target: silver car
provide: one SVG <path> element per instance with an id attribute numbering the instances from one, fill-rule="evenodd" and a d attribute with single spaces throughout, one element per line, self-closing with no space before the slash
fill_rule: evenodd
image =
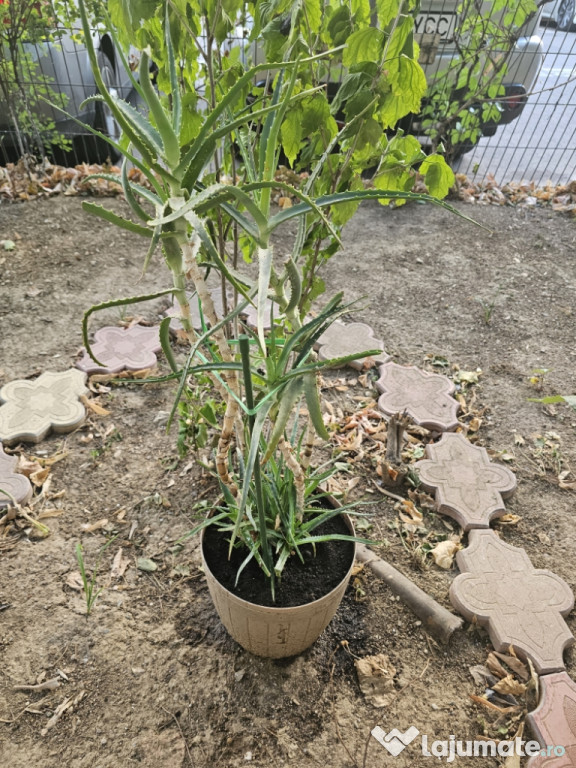
<path id="1" fill-rule="evenodd" d="M 98 102 L 90 102 L 82 108 L 82 103 L 97 92 L 86 47 L 78 42 L 78 37 L 73 31 L 57 30 L 48 41 L 23 43 L 22 48 L 27 57 L 23 78 L 24 86 L 22 96 L 19 92 L 11 111 L 8 104 L 0 102 L 0 162 L 20 154 L 22 150 L 34 152 L 42 149 L 50 151 L 52 137 L 56 131 L 69 139 L 71 152 L 63 152 L 51 148 L 56 157 L 63 154 L 67 160 L 79 161 L 104 162 L 107 158 L 116 159 L 109 144 L 90 133 L 74 120 L 80 121 L 113 138 L 119 138 L 118 126 L 105 105 Z M 103 78 L 107 86 L 123 98 L 129 98 L 132 91 L 130 76 L 115 48 L 110 36 L 104 32 L 92 32 Z M 23 115 L 21 130 L 17 130 L 18 114 Z M 62 106 L 65 112 L 50 105 L 45 99 Z"/>

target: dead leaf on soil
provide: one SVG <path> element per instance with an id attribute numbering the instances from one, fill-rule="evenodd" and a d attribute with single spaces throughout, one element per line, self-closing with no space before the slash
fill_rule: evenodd
<path id="1" fill-rule="evenodd" d="M 399 518 L 406 526 L 419 527 L 423 525 L 423 514 L 419 511 L 411 500 L 404 500 L 402 502 L 400 510 L 398 514 Z"/>
<path id="2" fill-rule="evenodd" d="M 497 658 L 494 653 L 490 653 L 487 658 L 486 665 L 493 674 L 500 679 L 505 678 L 508 674 Z"/>
<path id="3" fill-rule="evenodd" d="M 522 519 L 520 516 L 508 513 L 500 517 L 495 520 L 495 523 L 507 526 L 514 526 L 518 524 Z"/>
<path id="4" fill-rule="evenodd" d="M 152 559 L 146 558 L 141 557 L 137 559 L 137 569 L 146 572 L 153 572 L 158 569 L 158 565 Z"/>
<path id="5" fill-rule="evenodd" d="M 109 522 L 107 518 L 103 518 L 91 524 L 87 523 L 81 525 L 80 527 L 82 531 L 87 532 L 94 532 L 99 530 L 105 527 Z"/>
<path id="6" fill-rule="evenodd" d="M 354 660 L 358 677 L 360 689 L 370 704 L 375 707 L 384 707 L 389 705 L 394 697 L 394 678 L 396 670 L 385 653 Z"/>
<path id="7" fill-rule="evenodd" d="M 104 416 L 110 415 L 110 411 L 105 409 L 96 402 L 88 398 L 83 394 L 80 399 L 87 409 L 88 409 L 97 415 Z"/>
<path id="8" fill-rule="evenodd" d="M 77 571 L 67 573 L 65 580 L 65 584 L 74 590 L 78 591 L 82 591 L 84 587 L 83 580 L 81 574 Z"/>
<path id="9" fill-rule="evenodd" d="M 40 487 L 44 484 L 48 477 L 51 471 L 51 467 L 45 467 L 33 472 L 30 476 L 30 480 L 35 486 Z"/>
<path id="10" fill-rule="evenodd" d="M 518 677 L 527 682 L 530 678 L 530 673 L 528 667 L 514 655 L 501 653 L 494 651 L 494 655 L 514 672 Z"/>
<path id="11" fill-rule="evenodd" d="M 112 565 L 110 576 L 111 579 L 117 579 L 122 577 L 130 564 L 130 560 L 128 557 L 124 557 L 124 552 L 120 547 L 114 558 Z"/>
<path id="12" fill-rule="evenodd" d="M 492 689 L 498 693 L 505 695 L 520 696 L 524 694 L 527 689 L 526 685 L 518 681 L 510 674 L 509 674 L 493 686 Z"/>
<path id="13" fill-rule="evenodd" d="M 430 552 L 436 564 L 437 565 L 442 568 L 448 570 L 452 567 L 455 555 L 461 548 L 460 538 L 456 537 L 438 543 Z"/>

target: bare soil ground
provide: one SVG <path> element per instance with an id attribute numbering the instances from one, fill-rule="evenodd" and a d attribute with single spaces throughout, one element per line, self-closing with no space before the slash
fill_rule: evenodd
<path id="1" fill-rule="evenodd" d="M 337 616 L 318 642 L 299 658 L 278 662 L 251 657 L 230 640 L 214 613 L 200 569 L 196 538 L 179 548 L 174 544 L 194 523 L 193 505 L 211 494 L 211 482 L 190 456 L 178 461 L 174 430 L 167 436 L 164 424 L 175 386 L 124 384 L 98 396 L 109 415 L 92 414 L 84 427 L 67 436 L 50 436 L 36 446 L 19 446 L 17 453 L 43 458 L 65 454 L 51 469 L 51 486 L 33 513 L 56 511 L 43 519 L 50 532 L 44 538 L 30 525 L 0 541 L 0 764 L 14 768 L 129 768 L 216 768 L 301 766 L 422 768 L 439 760 L 422 756 L 414 743 L 394 759 L 369 734 L 376 724 L 384 729 L 416 727 L 430 739 L 513 737 L 522 717 L 497 714 L 469 698 L 484 693 L 468 669 L 484 663 L 491 646 L 486 632 L 469 625 L 444 647 L 425 634 L 415 616 L 366 570 L 356 575 Z M 329 294 L 342 289 L 348 298 L 366 298 L 350 318 L 370 323 L 396 361 L 454 375 L 458 370 L 479 373 L 478 385 L 461 385 L 468 433 L 517 473 L 519 489 L 506 505 L 515 525 L 497 525 L 505 541 L 526 549 L 535 567 L 550 568 L 576 588 L 575 497 L 576 413 L 565 404 L 548 406 L 528 401 L 532 397 L 576 394 L 576 222 L 544 209 L 459 205 L 489 228 L 488 232 L 438 209 L 415 205 L 390 211 L 375 204 L 363 207 L 346 230 L 344 249 L 325 269 Z M 144 243 L 84 214 L 78 198 L 56 198 L 0 207 L 0 239 L 14 240 L 16 249 L 0 252 L 0 383 L 73 366 L 81 343 L 80 322 L 83 311 L 94 302 L 168 287 L 159 263 L 139 282 Z M 352 493 L 373 499 L 370 536 L 386 542 L 379 552 L 448 608 L 448 590 L 457 570 L 440 570 L 425 554 L 428 544 L 459 530 L 424 507 L 420 531 L 402 526 L 394 501 L 377 492 L 373 454 L 359 450 L 340 455 L 362 479 Z M 354 658 L 385 652 L 395 670 L 389 706 L 376 710 L 359 690 Z M 375 397 L 372 380 L 343 370 L 326 379 L 326 394 L 336 419 L 344 419 Z M 98 564 L 97 584 L 103 589 L 89 618 L 81 594 L 71 586 L 77 541 L 82 541 L 89 572 Z M 111 579 L 112 560 L 121 547 L 129 564 L 122 578 Z M 137 310 L 150 322 L 157 321 L 163 306 L 157 300 Z M 49 690 L 15 690 L 57 677 L 60 687 Z M 116 309 L 95 320 L 92 328 L 124 319 Z M 152 573 L 136 569 L 136 558 L 152 559 L 158 566 Z M 567 651 L 568 673 L 576 676 L 576 653 Z M 71 705 L 54 724 L 50 719 L 66 699 Z M 478 765 L 478 760 L 463 757 L 455 763 L 462 768 Z M 102 546 L 115 533 L 119 536 L 97 559 Z M 485 758 L 482 766 L 499 766 L 499 759 Z M 576 613 L 566 621 L 576 631 Z M 122 201 L 105 201 L 118 210 Z"/>

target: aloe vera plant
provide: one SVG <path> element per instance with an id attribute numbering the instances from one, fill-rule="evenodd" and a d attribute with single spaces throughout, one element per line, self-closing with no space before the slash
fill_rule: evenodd
<path id="1" fill-rule="evenodd" d="M 343 53 L 334 37 L 307 30 L 316 45 L 301 45 L 300 9 L 293 12 L 292 29 L 284 48 L 272 47 L 278 60 L 245 68 L 237 57 L 231 63 L 219 54 L 220 24 L 228 24 L 221 8 L 212 19 L 204 6 L 198 8 L 209 44 L 198 47 L 205 60 L 205 106 L 200 108 L 196 82 L 188 70 L 185 46 L 198 35 L 192 2 L 127 3 L 111 0 L 112 16 L 124 24 L 119 40 L 138 24 L 139 35 L 151 48 L 141 52 L 139 70 L 134 86 L 148 110 L 145 116 L 108 90 L 99 73 L 83 0 L 79 0 L 83 27 L 99 93 L 93 98 L 105 102 L 124 132 L 119 147 L 125 155 L 120 180 L 135 219 L 126 219 L 90 202 L 83 203 L 87 211 L 149 239 L 144 270 L 159 246 L 171 276 L 171 285 L 155 294 L 113 300 L 89 309 L 84 320 L 84 340 L 89 351 L 88 318 L 97 309 L 172 294 L 180 306 L 181 322 L 191 347 L 185 367 L 179 369 L 170 349 L 167 318 L 161 325 L 162 347 L 179 385 L 172 416 L 191 375 L 208 375 L 224 403 L 214 466 L 227 503 L 230 546 L 247 545 L 247 558 L 256 557 L 273 586 L 290 551 L 294 551 L 296 524 L 300 541 L 311 540 L 310 494 L 319 488 L 309 464 L 313 435 L 326 436 L 316 381 L 321 368 L 378 352 L 369 349 L 347 359 L 319 363 L 313 346 L 332 321 L 348 309 L 338 295 L 312 319 L 305 318 L 311 302 L 323 288 L 318 269 L 338 249 L 340 228 L 362 200 L 426 201 L 454 210 L 436 197 L 411 192 L 417 163 L 433 188 L 444 192 L 451 173 L 438 157 L 427 158 L 400 135 L 389 141 L 381 128 L 374 130 L 377 112 L 383 125 L 402 112 L 399 64 L 418 74 L 411 41 L 409 12 L 392 13 L 392 3 L 379 3 L 381 30 L 372 47 L 375 59 L 363 69 L 373 74 L 374 94 L 349 111 L 350 117 L 340 129 L 317 99 L 326 97 L 317 72 L 329 70 L 333 58 Z M 291 476 L 288 518 L 278 517 L 285 535 L 279 535 L 266 508 L 280 473 Z M 281 148 L 296 162 L 300 149 L 309 174 L 301 189 L 275 179 Z M 220 318 L 205 280 L 210 270 L 238 297 L 238 303 Z M 292 218 L 299 222 L 290 255 L 281 265 L 274 257 L 273 235 Z M 293 114 L 310 121 L 311 108 L 326 116 L 325 131 L 318 125 L 309 144 L 294 141 Z M 198 334 L 192 326 L 187 290 L 191 283 L 201 304 L 206 327 Z M 361 168 L 370 162 L 377 151 L 380 170 L 373 190 L 359 183 Z M 275 187 L 296 199 L 296 203 L 279 211 L 271 203 Z M 257 309 L 256 329 L 243 327 L 239 317 L 250 303 Z M 160 95 L 150 79 L 150 52 L 158 58 Z M 353 56 L 345 46 L 350 66 L 363 72 L 356 40 Z M 130 179 L 129 165 L 138 168 L 148 183 L 140 185 Z M 249 5 L 262 30 L 263 10 L 259 3 Z M 256 262 L 257 274 L 241 269 L 242 259 Z M 346 6 L 336 2 L 328 4 L 332 18 Z M 297 415 L 303 400 L 308 414 L 301 426 Z M 277 315 L 267 331 L 270 299 Z M 371 150 L 362 135 L 377 137 Z M 227 513 L 214 514 L 213 523 L 221 523 Z M 262 75 L 269 85 L 255 86 Z"/>

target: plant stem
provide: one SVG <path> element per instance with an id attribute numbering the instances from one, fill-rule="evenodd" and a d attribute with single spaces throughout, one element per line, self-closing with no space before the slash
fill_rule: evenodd
<path id="1" fill-rule="evenodd" d="M 272 590 L 274 585 L 274 573 L 272 561 L 267 535 L 267 526 L 263 498 L 261 472 L 259 457 L 259 450 L 257 450 L 253 473 L 255 491 L 258 516 L 258 524 L 261 543 L 263 560 L 271 574 Z M 254 407 L 254 401 L 250 365 L 250 344 L 248 335 L 242 334 L 239 338 L 239 346 L 242 362 L 246 401 L 247 407 L 252 411 Z M 250 413 L 247 421 L 251 437 L 255 420 L 254 414 Z"/>

